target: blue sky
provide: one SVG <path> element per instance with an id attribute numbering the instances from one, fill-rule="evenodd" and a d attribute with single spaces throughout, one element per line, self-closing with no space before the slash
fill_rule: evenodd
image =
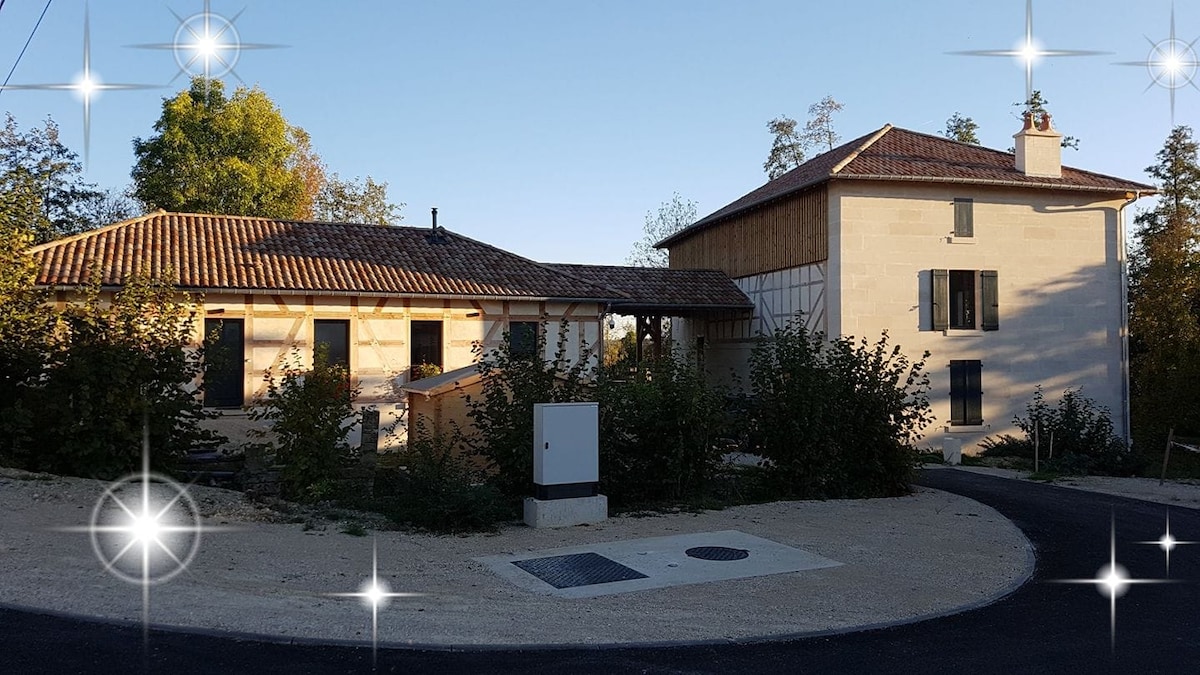
<path id="1" fill-rule="evenodd" d="M 772 140 L 764 124 L 782 113 L 804 122 L 808 106 L 829 93 L 846 105 L 834 122 L 844 140 L 890 124 L 936 134 L 956 110 L 977 120 L 983 145 L 1005 149 L 1019 126 L 1012 104 L 1025 96 L 1024 69 L 1017 59 L 953 56 L 951 51 L 1014 48 L 1024 40 L 1024 0 L 807 1 L 711 0 L 403 1 L 211 0 L 211 12 L 232 19 L 243 43 L 284 44 L 286 49 L 242 50 L 234 71 L 248 84 L 261 86 L 293 124 L 306 128 L 331 171 L 387 181 L 392 200 L 406 202 L 404 224 L 426 225 L 433 205 L 443 226 L 545 262 L 622 263 L 642 231 L 645 215 L 678 192 L 708 214 L 766 181 L 762 166 Z M 1154 85 L 1146 69 L 1112 63 L 1147 60 L 1152 43 L 1168 38 L 1170 0 L 1034 0 L 1034 37 L 1044 49 L 1100 50 L 1110 55 L 1042 59 L 1034 66 L 1033 85 L 1045 93 L 1059 130 L 1082 139 L 1080 151 L 1065 151 L 1065 164 L 1140 181 L 1172 126 L 1168 91 Z M 203 11 L 203 0 L 93 0 L 90 5 L 92 70 L 100 81 L 164 85 L 158 90 L 105 92 L 92 101 L 89 179 L 109 188 L 128 185 L 134 137 L 151 135 L 164 98 L 187 86 L 171 51 L 132 50 L 128 44 L 173 42 L 180 20 Z M 73 82 L 82 70 L 83 0 L 54 0 L 9 84 Z M 83 154 L 83 105 L 72 93 L 10 90 L 0 93 L 0 110 L 12 112 L 24 129 L 50 116 L 60 124 L 66 144 Z M 7 0 L 0 9 L 0 80 L 8 73 L 45 4 L 42 0 Z M 1176 36 L 1188 43 L 1200 37 L 1200 2 L 1188 0 L 1175 5 Z M 1200 91 L 1190 85 L 1176 91 L 1174 123 L 1200 127 Z"/>

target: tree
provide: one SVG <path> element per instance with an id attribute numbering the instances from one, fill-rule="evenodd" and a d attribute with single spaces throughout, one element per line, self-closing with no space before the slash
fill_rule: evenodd
<path id="1" fill-rule="evenodd" d="M 811 105 L 808 110 L 810 117 L 805 126 L 805 131 L 802 138 L 807 148 L 822 146 L 821 152 L 833 149 L 840 140 L 840 136 L 834 131 L 832 118 L 833 114 L 844 109 L 844 105 L 827 95 L 820 101 Z"/>
<path id="2" fill-rule="evenodd" d="M 942 135 L 952 140 L 975 145 L 981 144 L 977 136 L 978 124 L 970 117 L 964 117 L 959 112 L 955 112 L 947 121 L 945 130 Z"/>
<path id="3" fill-rule="evenodd" d="M 316 196 L 313 206 L 313 219 L 334 222 L 348 222 L 393 225 L 404 219 L 399 210 L 405 205 L 388 202 L 386 182 L 376 183 L 370 175 L 364 179 L 344 180 L 335 172 L 331 177 L 326 178 Z"/>
<path id="4" fill-rule="evenodd" d="M 633 251 L 627 259 L 627 264 L 650 267 L 668 267 L 668 251 L 654 248 L 655 244 L 696 222 L 697 218 L 697 205 L 695 201 L 682 199 L 676 192 L 670 202 L 662 202 L 656 215 L 648 211 L 645 218 L 644 235 L 642 240 L 634 244 Z"/>
<path id="5" fill-rule="evenodd" d="M 763 166 L 770 180 L 774 180 L 792 169 L 801 165 L 805 158 L 805 144 L 796 130 L 797 121 L 783 115 L 772 120 L 767 123 L 767 128 L 775 137 L 768 157 Z"/>
<path id="6" fill-rule="evenodd" d="M 132 215 L 133 204 L 82 179 L 82 166 L 76 154 L 61 143 L 57 124 L 48 117 L 40 129 L 38 126 L 22 133 L 12 115 L 8 114 L 0 134 L 0 192 L 5 195 L 4 217 L 26 223 L 31 227 L 35 243 L 42 243 L 58 237 L 75 234 L 111 222 L 112 215 L 119 215 L 118 220 Z"/>
<path id="7" fill-rule="evenodd" d="M 797 132 L 797 121 L 784 115 L 767 122 L 768 131 L 775 137 L 767 159 L 763 166 L 769 178 L 773 180 L 802 164 L 809 149 L 822 146 L 822 152 L 833 149 L 841 138 L 833 129 L 832 115 L 845 107 L 830 96 L 826 97 L 810 106 L 808 110 L 810 117 L 802 132 Z"/>
<path id="8" fill-rule="evenodd" d="M 1159 184 L 1160 195 L 1155 207 L 1136 216 L 1134 230 L 1136 241 L 1130 256 L 1131 409 L 1135 427 L 1148 434 L 1165 434 L 1168 426 L 1188 428 L 1189 432 L 1200 431 L 1200 413 L 1194 403 L 1200 395 L 1200 159 L 1191 128 L 1182 126 L 1174 128 L 1157 156 L 1158 162 L 1146 170 Z"/>
<path id="9" fill-rule="evenodd" d="M 297 219 L 305 215 L 308 203 L 304 170 L 298 165 L 296 136 L 280 111 L 261 89 L 240 87 L 227 99 L 222 81 L 193 78 L 190 90 L 163 101 L 162 113 L 154 128 L 157 134 L 147 139 L 134 139 L 134 195 L 149 209 Z"/>
<path id="10" fill-rule="evenodd" d="M 1022 103 L 1015 103 L 1012 105 L 1022 108 L 1022 117 L 1027 114 L 1031 114 L 1036 122 L 1048 114 L 1047 108 L 1049 101 L 1044 98 L 1040 90 L 1034 90 L 1029 99 Z M 1068 135 L 1064 135 L 1061 141 L 1060 147 L 1078 150 L 1080 142 L 1078 138 Z M 1010 152 L 1015 152 L 1015 148 L 1010 148 Z"/>

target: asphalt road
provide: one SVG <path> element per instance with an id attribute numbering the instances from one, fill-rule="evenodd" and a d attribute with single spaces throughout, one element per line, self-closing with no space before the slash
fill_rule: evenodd
<path id="1" fill-rule="evenodd" d="M 956 471 L 924 471 L 920 483 L 971 497 L 994 508 L 1013 520 L 1034 544 L 1038 556 L 1035 577 L 1016 592 L 990 606 L 951 616 L 876 630 L 762 643 L 628 649 L 471 651 L 377 650 L 361 647 L 283 644 L 154 630 L 144 642 L 141 629 L 0 609 L 0 673 L 290 673 L 434 672 L 441 673 L 972 673 L 1200 673 L 1200 546 L 1179 545 L 1171 554 L 1170 583 L 1132 585 L 1116 603 L 1116 633 L 1110 631 L 1110 602 L 1091 585 L 1055 583 L 1055 579 L 1092 578 L 1110 559 L 1110 514 L 1115 518 L 1117 559 L 1134 579 L 1165 579 L 1165 555 L 1160 547 L 1133 542 L 1157 540 L 1164 532 L 1167 509 L 1164 505 Z M 1178 508 L 1170 511 L 1171 533 L 1181 541 L 1200 541 L 1200 511 Z"/>

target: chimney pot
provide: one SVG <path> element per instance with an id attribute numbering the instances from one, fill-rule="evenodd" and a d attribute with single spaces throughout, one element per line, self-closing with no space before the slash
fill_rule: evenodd
<path id="1" fill-rule="evenodd" d="M 1022 130 L 1014 135 L 1015 142 L 1015 164 L 1017 170 L 1028 176 L 1059 178 L 1061 174 L 1061 143 L 1062 135 L 1053 129 L 1050 114 L 1043 111 L 1035 126 L 1033 112 L 1025 112 Z"/>
<path id="2" fill-rule="evenodd" d="M 437 215 L 438 211 L 437 207 L 431 207 L 432 223 L 432 229 L 436 231 L 438 227 L 437 220 Z"/>

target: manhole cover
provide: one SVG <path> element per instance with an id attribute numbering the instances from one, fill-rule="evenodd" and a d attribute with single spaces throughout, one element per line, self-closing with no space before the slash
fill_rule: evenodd
<path id="1" fill-rule="evenodd" d="M 558 589 L 648 578 L 646 575 L 598 554 L 589 552 L 585 553 L 513 561 L 512 564 Z"/>
<path id="2" fill-rule="evenodd" d="M 685 551 L 686 555 L 693 558 L 712 561 L 732 561 L 746 559 L 749 555 L 749 550 L 719 546 L 703 546 L 690 548 Z"/>

